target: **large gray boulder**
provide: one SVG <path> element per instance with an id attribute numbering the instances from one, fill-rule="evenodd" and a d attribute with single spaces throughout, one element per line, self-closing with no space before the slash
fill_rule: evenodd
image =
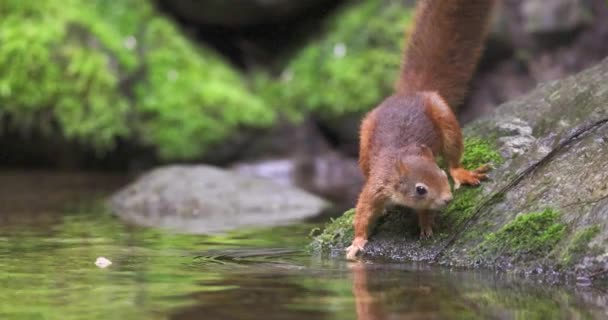
<path id="1" fill-rule="evenodd" d="M 464 188 L 455 193 L 455 201 L 438 218 L 435 239 L 428 241 L 419 241 L 415 217 L 404 209 L 388 213 L 378 224 L 366 247 L 366 257 L 381 256 L 395 259 L 437 262 L 454 266 L 477 266 L 544 274 L 576 274 L 583 280 L 604 276 L 608 269 L 608 59 L 600 64 L 572 77 L 542 85 L 529 94 L 501 106 L 490 116 L 471 123 L 464 129 L 469 141 L 464 159 L 477 166 L 475 158 L 496 159 L 491 181 L 486 182 L 479 188 Z M 342 250 L 352 240 L 352 210 L 329 226 L 313 243 L 314 248 L 332 248 L 334 253 L 344 255 Z"/>
<path id="2" fill-rule="evenodd" d="M 293 187 L 281 186 L 263 179 L 243 176 L 212 167 L 200 165 L 196 166 L 171 166 L 159 168 L 144 175 L 136 181 L 115 194 L 108 201 L 113 212 L 126 221 L 139 225 L 166 228 L 191 233 L 215 233 L 245 227 L 281 225 L 311 217 L 320 213 L 326 206 L 326 201 Z"/>

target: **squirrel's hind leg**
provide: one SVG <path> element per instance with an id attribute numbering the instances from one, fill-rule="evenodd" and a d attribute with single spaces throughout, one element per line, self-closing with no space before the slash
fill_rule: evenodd
<path id="1" fill-rule="evenodd" d="M 461 161 L 464 150 L 462 131 L 458 122 L 454 114 L 451 109 L 439 94 L 435 92 L 425 92 L 425 97 L 427 109 L 427 114 L 431 119 L 438 130 L 440 134 L 442 153 L 448 165 L 450 174 L 454 182 L 454 186 L 457 190 L 461 185 L 479 185 L 481 181 L 487 179 L 486 173 L 490 168 L 489 164 L 483 165 L 474 170 L 467 170 L 462 167 Z"/>

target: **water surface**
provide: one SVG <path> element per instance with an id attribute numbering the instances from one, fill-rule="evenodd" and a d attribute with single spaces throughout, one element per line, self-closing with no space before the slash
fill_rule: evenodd
<path id="1" fill-rule="evenodd" d="M 603 319 L 607 317 L 608 296 L 602 289 L 551 285 L 490 272 L 453 270 L 426 266 L 375 261 L 348 263 L 339 258 L 311 256 L 304 249 L 312 225 L 303 224 L 279 228 L 241 230 L 223 235 L 203 236 L 183 235 L 155 229 L 129 226 L 102 210 L 94 201 L 125 181 L 119 177 L 103 178 L 98 176 L 27 174 L 0 175 L 0 319 L 358 319 Z M 98 268 L 93 262 L 102 255 L 114 263 L 106 269 Z"/>

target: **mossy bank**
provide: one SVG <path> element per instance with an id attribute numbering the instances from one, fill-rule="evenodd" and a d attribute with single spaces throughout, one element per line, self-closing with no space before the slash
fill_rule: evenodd
<path id="1" fill-rule="evenodd" d="M 608 271 L 608 232 L 605 225 L 608 220 L 608 171 L 600 169 L 608 166 L 608 150 L 605 139 L 608 132 L 608 60 L 575 76 L 543 85 L 526 96 L 500 106 L 494 114 L 474 122 L 465 128 L 465 135 L 469 136 L 464 157 L 467 166 L 472 167 L 491 161 L 495 167 L 491 173 L 491 179 L 478 188 L 463 188 L 455 192 L 455 200 L 437 219 L 437 233 L 433 240 L 419 241 L 415 216 L 406 210 L 389 211 L 378 223 L 366 248 L 364 258 L 381 257 L 402 260 L 428 261 L 453 266 L 484 267 L 529 273 L 577 275 L 579 279 L 595 279 L 603 277 Z M 337 219 L 313 240 L 311 247 L 319 251 L 329 251 L 340 257 L 352 238 L 350 220 L 355 212 L 349 211 L 345 217 Z"/>
<path id="2" fill-rule="evenodd" d="M 219 141 L 241 125 L 270 125 L 273 120 L 273 114 L 267 105 L 250 91 L 237 73 L 212 51 L 192 44 L 171 21 L 156 12 L 151 2 L 146 0 L 108 1 L 100 0 L 92 1 L 72 0 L 65 2 L 46 0 L 34 2 L 9 0 L 1 3 L 0 10 L 5 13 L 1 22 L 0 43 L 0 68 L 4 76 L 0 80 L 0 101 L 3 116 L 9 118 L 9 125 L 24 130 L 37 130 L 47 134 L 57 133 L 65 137 L 91 146 L 101 152 L 112 149 L 119 139 L 130 140 L 141 145 L 155 147 L 160 156 L 167 159 L 186 158 L 202 153 L 210 145 Z"/>
<path id="3" fill-rule="evenodd" d="M 352 111 L 365 111 L 390 90 L 398 68 L 403 29 L 409 25 L 411 8 L 397 1 L 359 2 L 343 6 L 327 18 L 318 37 L 312 39 L 289 58 L 280 77 L 272 77 L 261 71 L 245 73 L 238 71 L 214 51 L 190 39 L 171 19 L 162 15 L 150 0 L 95 1 L 71 0 L 62 2 L 54 0 L 29 1 L 7 0 L 0 4 L 3 19 L 0 23 L 0 117 L 4 126 L 0 132 L 19 132 L 25 137 L 31 134 L 56 137 L 87 147 L 102 155 L 115 149 L 119 142 L 151 149 L 162 160 L 188 160 L 207 155 L 219 144 L 236 135 L 249 134 L 243 128 L 260 129 L 275 126 L 283 114 L 292 120 L 302 119 L 311 112 L 337 117 Z"/>

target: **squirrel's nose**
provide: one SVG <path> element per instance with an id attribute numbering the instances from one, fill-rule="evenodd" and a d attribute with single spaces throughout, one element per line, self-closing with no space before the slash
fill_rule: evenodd
<path id="1" fill-rule="evenodd" d="M 447 205 L 453 200 L 453 196 L 452 195 L 448 195 L 450 196 L 447 196 L 442 199 L 445 205 Z"/>

